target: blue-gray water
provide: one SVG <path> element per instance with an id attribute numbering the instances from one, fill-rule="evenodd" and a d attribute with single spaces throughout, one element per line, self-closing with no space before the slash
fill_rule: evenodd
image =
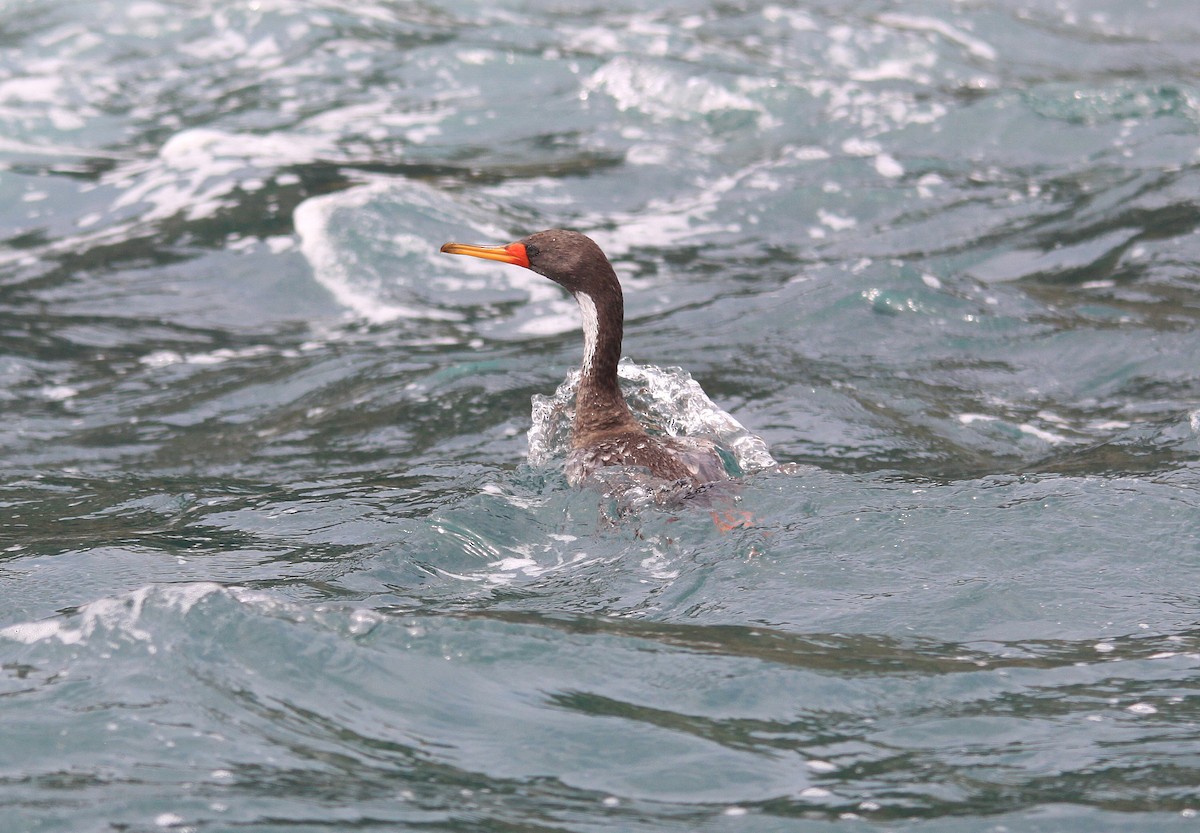
<path id="1" fill-rule="evenodd" d="M 746 2 L 209 2 L 17 0 L 0 5 L 0 826 L 2 831 L 722 831 L 1195 831 L 1200 814 L 1200 19 L 1193 0 Z M 532 396 L 550 395 L 580 358 L 577 313 L 555 285 L 519 268 L 439 255 L 441 242 L 503 243 L 550 225 L 587 231 L 609 251 L 627 287 L 627 355 L 642 364 L 682 367 L 792 471 L 750 474 L 733 506 L 754 524 L 723 532 L 705 508 L 614 514 L 596 492 L 567 489 L 557 460 L 526 463 Z"/>

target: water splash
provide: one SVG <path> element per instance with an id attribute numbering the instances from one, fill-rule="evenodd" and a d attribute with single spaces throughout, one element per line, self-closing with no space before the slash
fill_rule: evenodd
<path id="1" fill-rule="evenodd" d="M 148 585 L 121 595 L 101 598 L 81 606 L 74 616 L 37 621 L 16 623 L 0 629 L 0 638 L 30 645 L 53 637 L 65 645 L 85 643 L 97 630 L 148 643 L 152 638 L 151 632 L 142 621 L 147 604 L 177 611 L 185 615 L 201 600 L 214 593 L 222 592 L 223 588 L 214 582 L 195 582 L 172 586 Z"/>
<path id="2" fill-rule="evenodd" d="M 749 431 L 731 415 L 717 406 L 687 372 L 679 368 L 662 368 L 652 365 L 639 365 L 626 358 L 619 363 L 618 372 L 625 395 L 633 412 L 652 432 L 672 437 L 705 438 L 715 441 L 729 468 L 731 462 L 736 471 L 745 474 L 778 466 L 764 440 Z M 544 466 L 553 458 L 565 455 L 569 449 L 570 426 L 574 415 L 574 397 L 580 373 L 573 369 L 552 396 L 535 395 L 532 400 L 532 425 L 528 432 L 529 444 L 528 461 L 535 466 Z"/>

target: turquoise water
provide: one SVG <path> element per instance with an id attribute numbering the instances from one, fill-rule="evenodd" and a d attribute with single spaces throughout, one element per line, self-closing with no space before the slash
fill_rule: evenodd
<path id="1" fill-rule="evenodd" d="M 37 2 L 0 6 L 0 829 L 7 831 L 932 831 L 1194 831 L 1200 823 L 1200 336 L 1200 20 L 1192 2 L 1054 2 L 553 3 Z M 706 508 L 628 507 L 566 486 L 552 430 L 528 439 L 534 397 L 550 397 L 580 359 L 578 313 L 556 286 L 525 270 L 438 254 L 442 242 L 503 243 L 552 225 L 588 232 L 609 252 L 626 287 L 626 354 L 659 379 L 682 367 L 785 468 L 754 467 L 724 507 L 752 522 L 724 532 Z"/>

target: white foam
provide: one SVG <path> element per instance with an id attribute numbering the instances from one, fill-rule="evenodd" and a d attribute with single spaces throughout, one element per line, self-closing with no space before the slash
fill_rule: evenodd
<path id="1" fill-rule="evenodd" d="M 947 114 L 947 108 L 934 98 L 918 101 L 910 91 L 895 88 L 889 85 L 865 85 L 858 80 L 844 81 L 815 78 L 800 82 L 812 95 L 826 100 L 826 116 L 830 121 L 846 122 L 874 135 L 916 124 L 932 124 Z M 878 143 L 853 138 L 851 142 L 862 142 L 862 152 L 854 155 L 874 155 L 879 152 Z M 852 67 L 854 58 L 846 58 Z M 911 79 L 923 83 L 924 79 Z M 875 150 L 866 152 L 873 145 Z"/>
<path id="2" fill-rule="evenodd" d="M 882 147 L 879 143 L 872 140 L 867 140 L 855 137 L 851 137 L 843 141 L 841 145 L 841 150 L 845 153 L 852 156 L 876 156 L 882 152 Z"/>
<path id="3" fill-rule="evenodd" d="M 1028 423 L 1023 423 L 1017 427 L 1023 432 L 1051 444 L 1058 444 L 1068 442 L 1067 438 L 1061 435 L 1039 428 Z"/>
<path id="4" fill-rule="evenodd" d="M 277 235 L 263 239 L 265 243 L 272 254 L 278 254 L 293 249 L 296 245 L 296 241 L 293 237 L 286 235 Z"/>
<path id="5" fill-rule="evenodd" d="M 67 385 L 47 385 L 42 388 L 40 392 L 43 398 L 52 401 L 63 401 L 72 398 L 78 394 L 78 389 Z"/>
<path id="6" fill-rule="evenodd" d="M 457 577 L 477 581 L 482 581 L 489 586 L 499 586 L 510 585 L 520 577 L 535 579 L 560 572 L 580 569 L 596 561 L 584 552 L 575 552 L 565 558 L 553 548 L 545 548 L 540 552 L 535 552 L 532 545 L 513 546 L 514 555 L 504 557 L 487 563 L 488 570 L 476 575 Z M 537 555 L 549 556 L 546 563 L 539 562 Z"/>
<path id="7" fill-rule="evenodd" d="M 53 638 L 64 644 L 83 644 L 99 628 L 118 632 L 138 641 L 150 641 L 152 635 L 138 625 L 147 602 L 151 597 L 157 605 L 186 614 L 197 602 L 211 594 L 222 590 L 222 586 L 212 582 L 196 582 L 184 584 L 162 586 L 149 585 L 119 596 L 102 598 L 82 606 L 74 617 L 10 625 L 0 630 L 0 637 L 27 644 L 32 644 Z"/>
<path id="8" fill-rule="evenodd" d="M 206 352 L 183 354 L 169 350 L 155 351 L 141 358 L 139 363 L 153 368 L 164 367 L 174 364 L 211 365 L 220 364 L 228 361 L 270 354 L 274 349 L 265 345 L 255 345 L 238 349 L 224 348 Z"/>
<path id="9" fill-rule="evenodd" d="M 841 231 L 853 228 L 857 225 L 857 220 L 851 217 L 845 217 L 834 213 L 820 207 L 817 213 L 821 223 L 834 231 Z"/>
<path id="10" fill-rule="evenodd" d="M 516 331 L 522 335 L 535 336 L 550 336 L 575 331 L 579 326 L 579 314 L 572 303 L 565 299 L 556 299 L 547 304 L 542 312 L 536 316 L 522 322 L 517 326 Z"/>
<path id="11" fill-rule="evenodd" d="M 902 176 L 905 170 L 902 164 L 889 154 L 885 153 L 881 153 L 875 157 L 874 166 L 877 172 L 882 176 L 886 178 L 896 178 Z"/>
<path id="12" fill-rule="evenodd" d="M 1068 437 L 1052 432 L 1029 423 L 1021 423 L 1015 427 L 1025 434 L 1051 444 L 1058 444 L 1070 442 Z M 1001 418 L 991 415 L 972 413 L 959 413 L 956 418 L 960 424 L 970 425 L 976 422 L 997 422 Z M 1068 427 L 1065 420 L 1049 418 L 1050 415 L 1038 414 L 1049 421 L 1054 422 L 1064 427 Z"/>
<path id="13" fill-rule="evenodd" d="M 105 177 L 105 182 L 122 189 L 111 207 L 118 209 L 144 204 L 149 207 L 141 214 L 142 221 L 155 221 L 182 214 L 189 220 L 201 219 L 234 204 L 234 192 L 246 181 L 260 180 L 264 170 L 271 171 L 281 166 L 310 161 L 333 150 L 332 140 L 324 136 L 269 134 L 263 135 L 239 134 L 211 129 L 190 129 L 172 136 L 160 149 L 156 159 L 119 167 Z"/>
<path id="14" fill-rule="evenodd" d="M 642 61 L 621 54 L 594 71 L 584 83 L 587 93 L 601 92 L 611 97 L 619 110 L 637 110 L 657 119 L 690 121 L 709 114 L 726 111 L 745 111 L 753 113 L 760 128 L 773 126 L 774 120 L 763 106 L 744 95 L 698 75 L 686 75 L 655 63 Z"/>
<path id="15" fill-rule="evenodd" d="M 879 22 L 893 28 L 932 32 L 963 47 L 974 57 L 988 61 L 996 61 L 998 54 L 994 47 L 981 39 L 960 30 L 937 18 L 899 13 L 882 13 L 878 17 Z"/>
<path id="16" fill-rule="evenodd" d="M 39 622 L 19 623 L 0 629 L 0 637 L 4 637 L 14 641 L 31 644 L 56 636 L 60 632 L 61 624 L 56 621 L 50 620 Z"/>
<path id="17" fill-rule="evenodd" d="M 936 57 L 931 51 L 920 56 L 900 59 L 889 59 L 882 61 L 877 65 L 869 68 L 853 69 L 848 72 L 848 76 L 855 81 L 870 82 L 885 80 L 914 80 L 925 82 L 928 76 L 921 74 L 918 70 L 931 68 L 936 62 Z"/>
<path id="18" fill-rule="evenodd" d="M 803 146 L 791 150 L 789 155 L 797 161 L 821 161 L 829 159 L 831 155 L 826 149 L 816 146 Z"/>
<path id="19" fill-rule="evenodd" d="M 15 78 L 0 82 L 0 102 L 7 103 L 17 102 L 22 103 L 53 103 L 59 100 L 64 81 L 62 77 L 42 76 L 27 76 Z"/>
<path id="20" fill-rule="evenodd" d="M 699 183 L 701 187 L 672 198 L 656 198 L 649 201 L 636 212 L 608 212 L 601 216 L 584 217 L 579 224 L 596 228 L 590 234 L 600 247 L 613 259 L 633 250 L 650 247 L 659 248 L 701 240 L 707 241 L 717 234 L 739 232 L 739 227 L 735 224 L 714 222 L 712 218 L 718 215 L 722 199 L 753 178 L 769 174 L 768 164 L 747 167 L 733 175 L 723 176 Z M 604 226 L 614 226 L 612 231 L 605 230 Z M 623 277 L 623 283 L 628 287 L 630 282 Z"/>
<path id="21" fill-rule="evenodd" d="M 385 182 L 367 184 L 345 191 L 313 198 L 303 202 L 294 210 L 294 228 L 301 239 L 300 250 L 311 266 L 316 280 L 328 290 L 339 303 L 370 322 L 381 323 L 402 318 L 423 318 L 455 321 L 459 316 L 442 311 L 389 303 L 382 300 L 383 287 L 357 267 L 354 254 L 346 250 L 330 232 L 331 221 L 338 211 L 361 209 L 389 187 Z"/>
<path id="22" fill-rule="evenodd" d="M 786 21 L 795 31 L 815 31 L 819 28 L 813 18 L 804 12 L 779 6 L 774 4 L 770 4 L 762 9 L 761 15 L 769 22 Z"/>

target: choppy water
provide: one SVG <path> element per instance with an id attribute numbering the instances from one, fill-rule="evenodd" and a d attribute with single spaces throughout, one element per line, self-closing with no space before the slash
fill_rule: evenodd
<path id="1" fill-rule="evenodd" d="M 1200 468 L 1200 19 L 1191 0 L 840 2 L 512 3 L 36 2 L 0 6 L 0 801 L 4 831 L 303 830 L 542 831 L 1195 831 L 1200 811 Z M 589 232 L 612 256 L 627 288 L 627 354 L 642 365 L 680 366 L 794 472 L 752 473 L 734 499 L 754 523 L 723 533 L 706 510 L 647 509 L 616 521 L 596 492 L 568 490 L 554 457 L 526 462 L 532 396 L 550 396 L 580 357 L 577 313 L 556 287 L 528 271 L 437 254 L 446 239 L 498 244 L 551 225 Z"/>

